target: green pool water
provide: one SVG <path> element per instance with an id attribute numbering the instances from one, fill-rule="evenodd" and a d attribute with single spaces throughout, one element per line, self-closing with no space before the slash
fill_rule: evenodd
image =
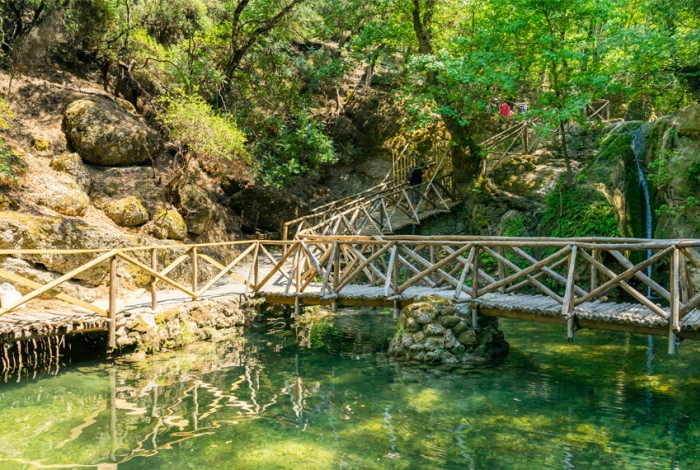
<path id="1" fill-rule="evenodd" d="M 345 468 L 575 469 L 700 468 L 700 343 L 683 343 L 676 357 L 666 355 L 666 339 L 607 332 L 578 332 L 575 345 L 566 344 L 564 328 L 513 321 L 500 321 L 512 351 L 503 364 L 453 370 L 425 369 L 391 360 L 384 353 L 395 326 L 388 313 L 345 311 L 334 319 L 294 330 L 275 320 L 240 340 L 200 345 L 138 363 L 82 362 L 33 376 L 11 377 L 0 386 L 0 468 L 194 469 L 279 468 L 310 469 Z"/>

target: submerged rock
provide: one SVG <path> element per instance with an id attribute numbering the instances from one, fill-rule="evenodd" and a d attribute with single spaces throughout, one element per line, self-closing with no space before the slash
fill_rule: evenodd
<path id="1" fill-rule="evenodd" d="M 465 305 L 454 306 L 446 299 L 427 297 L 403 309 L 399 321 L 400 328 L 394 337 L 389 348 L 389 355 L 417 362 L 452 365 L 460 363 L 493 361 L 507 356 L 510 347 L 498 327 L 498 319 L 481 316 L 475 329 L 471 325 L 471 314 Z M 423 324 L 422 332 L 415 329 Z"/>
<path id="2" fill-rule="evenodd" d="M 158 136 L 132 114 L 116 103 L 105 99 L 81 99 L 70 104 L 65 111 L 62 126 L 64 132 L 69 143 L 80 155 L 85 162 L 97 165 L 110 166 L 126 166 L 144 164 L 157 157 L 161 144 Z"/>

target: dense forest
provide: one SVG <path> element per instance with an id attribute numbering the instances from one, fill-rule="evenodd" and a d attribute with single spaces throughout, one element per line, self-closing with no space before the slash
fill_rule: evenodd
<path id="1" fill-rule="evenodd" d="M 50 54 L 68 66 L 100 69 L 106 90 L 127 99 L 178 142 L 187 158 L 199 160 L 208 171 L 242 180 L 256 180 L 280 186 L 292 183 L 295 177 L 312 174 L 335 162 L 356 158 L 360 150 L 333 138 L 335 120 L 348 96 L 340 96 L 340 83 L 357 66 L 367 70 L 364 80 L 381 86 L 403 110 L 406 128 L 422 128 L 440 119 L 451 135 L 453 160 L 463 183 L 477 178 L 479 170 L 478 119 L 494 97 L 528 100 L 533 114 L 542 116 L 551 129 L 564 122 L 580 119 L 585 105 L 603 96 L 626 104 L 628 117 L 667 113 L 693 100 L 700 87 L 699 36 L 700 3 L 693 0 L 508 0 L 340 0 L 248 0 L 230 1 L 174 0 L 8 0 L 2 6 L 2 58 L 4 66 L 18 74 L 32 65 L 36 47 L 50 48 Z"/>

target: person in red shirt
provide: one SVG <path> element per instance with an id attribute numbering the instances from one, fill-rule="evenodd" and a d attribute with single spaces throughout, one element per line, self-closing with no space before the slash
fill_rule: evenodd
<path id="1" fill-rule="evenodd" d="M 512 110 L 510 106 L 507 102 L 504 102 L 501 106 L 501 115 L 504 116 L 511 116 L 512 114 Z"/>

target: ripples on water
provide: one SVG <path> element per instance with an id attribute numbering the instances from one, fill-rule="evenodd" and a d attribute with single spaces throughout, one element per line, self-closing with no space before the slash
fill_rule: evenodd
<path id="1" fill-rule="evenodd" d="M 502 326 L 511 345 L 511 355 L 499 366 L 452 370 L 426 369 L 389 360 L 384 353 L 395 328 L 388 312 L 344 312 L 337 317 L 291 329 L 283 320 L 272 320 L 242 340 L 200 345 L 135 364 L 80 363 L 62 368 L 56 375 L 16 379 L 0 385 L 0 468 L 194 469 L 217 468 L 464 468 L 469 469 L 540 468 L 700 468 L 696 457 L 700 435 L 699 384 L 700 346 L 686 341 L 675 358 L 663 354 L 665 339 L 604 332 L 580 332 L 574 345 L 566 344 L 564 328 L 502 320 Z"/>

